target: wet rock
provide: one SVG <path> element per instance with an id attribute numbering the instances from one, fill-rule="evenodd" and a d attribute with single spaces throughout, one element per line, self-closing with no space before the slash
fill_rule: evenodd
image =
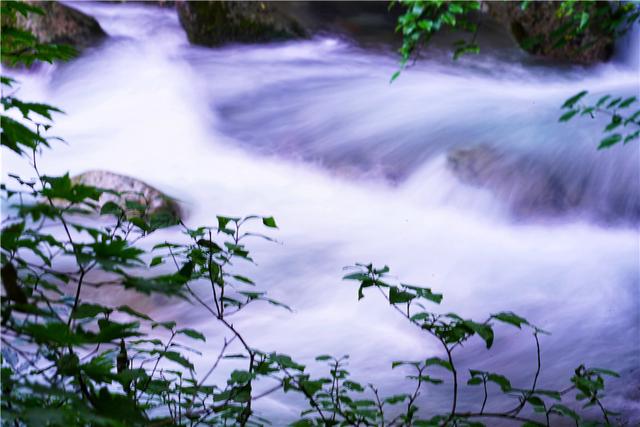
<path id="1" fill-rule="evenodd" d="M 95 44 L 107 35 L 95 19 L 73 8 L 58 2 L 48 2 L 32 1 L 31 3 L 44 11 L 42 16 L 31 12 L 26 18 L 21 15 L 16 19 L 19 27 L 29 30 L 43 43 L 67 44 L 80 49 Z"/>
<path id="2" fill-rule="evenodd" d="M 560 2 L 546 1 L 531 1 L 523 12 L 520 2 L 490 1 L 485 3 L 488 13 L 495 19 L 509 29 L 514 38 L 523 49 L 532 54 L 558 60 L 579 64 L 587 65 L 608 60 L 613 53 L 614 41 L 613 37 L 602 28 L 603 16 L 595 17 L 596 10 L 600 13 L 611 13 L 609 6 L 605 2 L 587 3 L 576 2 L 575 6 L 577 17 L 583 11 L 588 12 L 592 18 L 590 22 L 583 32 L 569 39 L 561 46 L 556 45 L 559 39 L 555 34 L 567 22 L 567 18 L 557 18 L 557 12 Z"/>
<path id="3" fill-rule="evenodd" d="M 218 46 L 227 43 L 256 43 L 292 39 L 306 37 L 307 33 L 297 21 L 285 12 L 283 7 L 277 2 L 208 1 L 179 1 L 176 6 L 180 21 L 191 43 L 207 46 Z"/>
<path id="4" fill-rule="evenodd" d="M 340 34 L 362 43 L 393 42 L 399 40 L 399 34 L 395 32 L 398 17 L 403 10 L 399 7 L 389 8 L 388 2 L 374 1 L 293 1 L 291 2 L 278 2 L 279 6 L 290 15 L 296 18 L 309 33 L 327 32 L 333 34 Z"/>
<path id="5" fill-rule="evenodd" d="M 172 0 L 108 0 L 105 2 L 120 4 L 135 4 L 155 6 L 170 8 L 174 7 L 176 2 Z"/>
<path id="6" fill-rule="evenodd" d="M 581 196 L 580 191 L 569 191 L 563 184 L 560 178 L 553 175 L 539 162 L 529 161 L 502 153 L 488 146 L 482 145 L 477 147 L 453 149 L 447 154 L 447 167 L 460 181 L 466 184 L 486 189 L 493 193 L 498 198 L 506 201 L 513 214 L 517 217 L 529 217 L 537 215 L 557 215 L 565 212 L 576 206 L 580 202 Z"/>
<path id="7" fill-rule="evenodd" d="M 76 183 L 97 187 L 102 189 L 111 190 L 120 194 L 113 194 L 105 193 L 100 197 L 99 204 L 101 206 L 112 200 L 126 210 L 131 208 L 130 203 L 127 207 L 127 201 L 147 207 L 143 215 L 149 217 L 154 216 L 165 221 L 174 223 L 182 217 L 182 213 L 180 208 L 176 201 L 155 188 L 135 178 L 102 170 L 91 170 L 76 176 L 71 179 Z"/>

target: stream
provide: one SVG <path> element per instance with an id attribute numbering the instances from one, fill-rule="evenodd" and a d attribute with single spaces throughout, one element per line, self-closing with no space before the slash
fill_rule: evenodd
<path id="1" fill-rule="evenodd" d="M 604 93 L 638 95 L 638 31 L 620 42 L 628 44 L 611 62 L 593 67 L 563 66 L 532 60 L 516 49 L 453 60 L 439 48 L 389 83 L 399 59 L 392 46 L 362 46 L 343 37 L 325 35 L 306 40 L 260 45 L 233 45 L 215 49 L 190 46 L 173 10 L 154 6 L 81 3 L 73 6 L 95 17 L 110 37 L 71 62 L 15 75 L 21 83 L 19 98 L 53 104 L 66 112 L 56 118 L 55 133 L 68 141 L 45 153 L 39 167 L 48 174 L 103 169 L 139 178 L 183 202 L 188 225 L 215 224 L 215 216 L 274 215 L 280 229 L 269 233 L 278 243 L 256 240 L 249 245 L 257 264 L 239 267 L 272 297 L 293 307 L 293 312 L 255 303 L 233 320 L 254 348 L 283 352 L 308 365 L 320 354 L 350 355 L 349 368 L 358 382 L 377 384 L 384 395 L 399 393 L 407 384 L 403 369 L 391 370 L 391 362 L 442 355 L 437 343 L 413 328 L 373 291 L 358 302 L 355 283 L 342 282 L 343 267 L 359 262 L 390 266 L 392 277 L 444 293 L 441 310 L 480 320 L 492 312 L 513 310 L 552 334 L 541 336 L 542 360 L 541 389 L 564 389 L 578 364 L 618 370 L 623 378 L 611 381 L 608 397 L 611 409 L 622 411 L 632 426 L 640 419 L 640 143 L 597 151 L 605 119 L 575 118 L 570 123 L 558 123 L 563 100 L 586 88 L 593 99 Z M 489 351 L 475 338 L 457 354 L 461 373 L 471 368 L 490 370 L 509 376 L 516 387 L 528 387 L 535 372 L 535 343 L 529 333 L 497 325 L 495 346 Z M 193 361 L 201 372 L 208 370 L 223 340 L 223 330 L 204 312 L 185 303 L 146 299 L 140 303 L 155 316 L 206 332 L 208 340 Z M 298 416 L 301 399 L 277 392 L 257 401 L 255 409 L 277 424 Z M 488 187 L 463 180 L 452 168 L 452 152 L 480 157 Z M 429 410 L 448 407 L 449 384 L 429 387 L 416 404 Z M 6 152 L 2 161 L 3 173 L 32 174 L 23 161 Z M 482 394 L 471 391 L 462 394 L 463 407 L 474 408 Z M 156 240 L 176 238 L 176 230 L 163 230 Z"/>

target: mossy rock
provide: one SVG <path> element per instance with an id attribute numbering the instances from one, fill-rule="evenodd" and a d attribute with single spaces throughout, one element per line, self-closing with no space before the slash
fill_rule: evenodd
<path id="1" fill-rule="evenodd" d="M 91 170 L 73 177 L 72 181 L 77 184 L 82 184 L 116 192 L 120 194 L 102 193 L 98 204 L 101 208 L 108 202 L 114 202 L 127 212 L 130 212 L 135 216 L 142 214 L 148 219 L 152 217 L 167 224 L 177 223 L 182 218 L 183 214 L 176 200 L 166 195 L 159 190 L 144 182 L 132 177 L 102 170 Z M 133 210 L 139 212 L 131 212 Z"/>
<path id="2" fill-rule="evenodd" d="M 107 35 L 95 19 L 73 8 L 58 2 L 30 1 L 29 3 L 43 10 L 43 15 L 30 13 L 26 18 L 20 14 L 17 18 L 17 26 L 32 32 L 38 39 L 42 43 L 67 44 L 79 49 L 85 48 L 102 40 Z"/>
<path id="3" fill-rule="evenodd" d="M 485 144 L 472 147 L 452 149 L 447 154 L 447 167 L 458 180 L 465 184 L 487 190 L 497 198 L 505 202 L 514 216 L 520 218 L 549 215 L 553 216 L 565 213 L 574 207 L 579 203 L 581 194 L 572 193 L 567 190 L 559 177 L 554 176 L 544 163 L 525 157 L 509 155 Z"/>
<path id="4" fill-rule="evenodd" d="M 588 65 L 608 60 L 612 55 L 614 47 L 614 38 L 605 27 L 605 23 L 612 16 L 610 6 L 605 2 L 576 2 L 575 7 L 575 16 L 579 16 L 584 12 L 590 15 L 589 23 L 580 34 L 568 34 L 563 31 L 563 26 L 567 25 L 569 21 L 568 17 L 558 15 L 558 8 L 561 2 L 545 1 L 538 1 L 530 2 L 524 11 L 521 6 L 521 2 L 491 1 L 485 3 L 489 14 L 509 30 L 519 45 L 526 51 L 534 55 L 576 64 Z"/>
<path id="5" fill-rule="evenodd" d="M 181 1 L 176 5 L 180 21 L 191 43 L 206 46 L 218 46 L 228 43 L 259 43 L 307 37 L 306 32 L 296 20 L 283 11 L 277 2 L 253 2 L 217 1 Z"/>

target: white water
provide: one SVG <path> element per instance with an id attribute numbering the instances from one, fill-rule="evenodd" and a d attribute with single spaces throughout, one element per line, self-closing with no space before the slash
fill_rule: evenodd
<path id="1" fill-rule="evenodd" d="M 286 352 L 307 363 L 320 353 L 348 354 L 357 380 L 376 383 L 389 395 L 401 388 L 403 372 L 390 371 L 391 360 L 422 358 L 436 353 L 439 348 L 410 327 L 373 294 L 357 303 L 355 285 L 341 282 L 342 267 L 357 262 L 387 263 L 404 282 L 429 286 L 446 294 L 442 310 L 479 318 L 503 308 L 521 313 L 553 335 L 542 337 L 542 388 L 562 388 L 579 363 L 621 370 L 626 377 L 613 385 L 613 407 L 638 420 L 640 411 L 635 405 L 640 365 L 640 253 L 638 229 L 632 218 L 640 202 L 639 144 L 596 152 L 603 122 L 585 120 L 557 125 L 558 107 L 568 97 L 583 89 L 626 94 L 638 92 L 638 64 L 619 61 L 589 69 L 546 66 L 511 53 L 501 60 L 489 55 L 465 59 L 454 65 L 445 59 L 424 60 L 389 86 L 397 59 L 391 51 L 364 51 L 347 42 L 329 38 L 270 45 L 208 49 L 189 46 L 173 11 L 149 6 L 81 4 L 81 9 L 96 17 L 111 38 L 68 64 L 17 77 L 23 82 L 20 98 L 50 102 L 68 113 L 57 118 L 55 131 L 69 142 L 44 155 L 40 168 L 51 174 L 101 168 L 138 177 L 185 202 L 190 225 L 215 223 L 215 215 L 274 214 L 281 229 L 274 235 L 282 244 L 255 242 L 253 254 L 259 265 L 246 270 L 271 296 L 293 306 L 294 313 L 256 305 L 234 321 L 256 348 Z M 504 203 L 487 191 L 462 184 L 446 168 L 445 153 L 450 147 L 490 144 L 529 162 L 543 164 L 568 185 L 585 185 L 585 204 L 562 218 L 537 217 L 514 221 Z M 531 340 L 499 327 L 495 349 L 487 353 L 480 344 L 468 346 L 460 355 L 461 366 L 490 369 L 509 375 L 517 386 L 526 386 L 534 374 L 535 348 Z M 153 314 L 207 331 L 211 348 L 197 365 L 206 370 L 222 337 L 220 329 L 190 306 L 156 303 Z M 273 395 L 258 402 L 263 413 L 285 419 L 298 412 L 290 396 Z M 20 161 L 7 154 L 3 159 L 3 172 L 28 173 Z"/>

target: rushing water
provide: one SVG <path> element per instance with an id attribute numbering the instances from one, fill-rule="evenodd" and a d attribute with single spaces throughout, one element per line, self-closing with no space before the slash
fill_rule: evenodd
<path id="1" fill-rule="evenodd" d="M 322 353 L 348 354 L 357 380 L 376 383 L 389 395 L 403 386 L 403 372 L 390 371 L 391 360 L 424 358 L 440 351 L 372 294 L 358 303 L 354 285 L 341 282 L 342 267 L 357 262 L 387 263 L 402 281 L 429 286 L 446 294 L 442 309 L 480 318 L 504 308 L 521 313 L 553 335 L 542 337 L 542 388 L 562 388 L 579 363 L 621 370 L 625 378 L 612 384 L 612 406 L 639 421 L 640 343 L 640 255 L 638 226 L 640 215 L 640 143 L 596 152 L 603 122 L 580 118 L 568 124 L 556 123 L 562 101 L 581 90 L 627 95 L 638 92 L 637 53 L 623 55 L 608 64 L 590 68 L 553 66 L 528 59 L 516 50 L 464 59 L 455 64 L 438 51 L 389 84 L 398 59 L 390 48 L 362 48 L 339 38 L 326 37 L 278 44 L 207 49 L 189 45 L 173 10 L 146 6 L 83 3 L 78 7 L 97 18 L 110 38 L 68 64 L 17 76 L 23 82 L 20 98 L 50 102 L 68 113 L 57 118 L 55 130 L 70 143 L 45 154 L 40 167 L 51 174 L 101 168 L 141 178 L 184 202 L 190 225 L 215 223 L 215 214 L 240 215 L 256 213 L 275 216 L 281 229 L 274 235 L 282 244 L 255 242 L 253 253 L 259 265 L 247 271 L 273 297 L 294 307 L 293 314 L 268 306 L 252 306 L 234 322 L 254 347 L 284 351 L 305 362 Z M 494 350 L 471 344 L 459 354 L 461 366 L 489 369 L 509 375 L 517 386 L 527 386 L 535 369 L 534 341 L 507 328 L 499 328 Z M 498 193 L 460 181 L 447 165 L 450 149 L 488 147 L 516 167 L 490 169 L 493 186 L 516 182 Z M 213 321 L 186 305 L 145 302 L 155 315 L 207 331 L 209 344 L 197 366 L 207 369 L 223 336 Z M 525 198 L 550 175 L 566 194 L 578 193 L 580 199 L 562 213 L 543 214 Z M 258 401 L 258 409 L 277 419 L 288 419 L 299 411 L 289 395 L 273 395 Z M 3 157 L 3 172 L 28 172 L 14 156 Z M 421 406 L 443 404 L 436 388 L 422 397 Z"/>

